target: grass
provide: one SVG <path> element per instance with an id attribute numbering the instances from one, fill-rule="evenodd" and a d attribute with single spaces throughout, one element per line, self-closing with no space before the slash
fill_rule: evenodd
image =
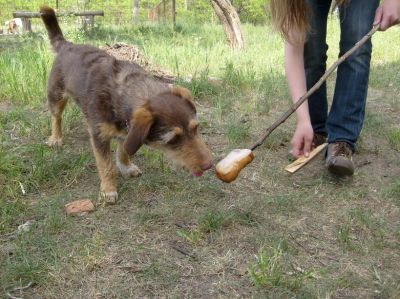
<path id="1" fill-rule="evenodd" d="M 292 270 L 289 267 L 290 262 L 286 262 L 291 258 L 281 242 L 275 244 L 267 250 L 261 248 L 255 258 L 257 260 L 249 266 L 249 277 L 255 286 L 260 289 L 268 289 L 271 294 L 274 294 L 279 297 L 290 296 L 309 298 L 314 297 L 307 290 L 303 288 L 308 279 L 313 279 L 316 277 L 313 270 L 304 270 L 298 267 L 291 266 Z"/>
<path id="2" fill-rule="evenodd" d="M 45 88 L 52 56 L 47 49 L 46 45 L 43 41 L 34 39 L 32 40 L 26 40 L 25 43 L 33 43 L 32 47 L 24 47 L 19 51 L 4 51 L 0 57 L 0 66 L 2 70 L 2 77 L 0 83 L 2 90 L 1 98 L 5 100 L 12 100 L 16 104 L 28 105 L 36 106 L 42 104 L 45 97 Z"/>
<path id="3" fill-rule="evenodd" d="M 14 38 L 0 39 L 0 221 L 0 290 L 3 294 L 14 287 L 34 282 L 34 286 L 22 292 L 20 297 L 69 298 L 195 297 L 292 298 L 396 298 L 400 296 L 398 267 L 400 258 L 399 210 L 400 206 L 398 104 L 399 52 L 392 49 L 399 42 L 398 27 L 374 36 L 375 47 L 372 62 L 366 120 L 355 157 L 357 171 L 352 179 L 341 179 L 326 173 L 321 156 L 291 177 L 282 170 L 290 161 L 288 149 L 294 126 L 294 117 L 276 130 L 255 153 L 256 158 L 232 184 L 223 184 L 210 172 L 195 180 L 173 169 L 161 153 L 144 147 L 135 156 L 135 162 L 144 172 L 141 178 L 125 180 L 118 178 L 120 200 L 115 206 L 97 207 L 96 211 L 83 217 L 66 217 L 63 206 L 72 200 L 86 198 L 96 201 L 99 183 L 82 114 L 72 101 L 68 104 L 64 117 L 65 146 L 57 151 L 44 145 L 51 127 L 45 101 L 47 76 L 53 59 L 46 36 L 35 27 L 35 34 Z M 250 146 L 259 136 L 261 132 L 289 107 L 289 97 L 283 71 L 282 40 L 267 26 L 244 26 L 247 49 L 243 52 L 232 51 L 226 46 L 222 28 L 213 24 L 199 25 L 179 24 L 177 33 L 161 26 L 149 25 L 115 27 L 102 25 L 86 33 L 62 23 L 66 37 L 71 41 L 99 45 L 125 42 L 139 45 L 149 60 L 177 74 L 182 84 L 194 93 L 202 134 L 218 160 L 233 148 Z M 329 25 L 328 65 L 337 58 L 338 22 L 331 19 Z M 34 221 L 28 232 L 18 232 L 18 225 Z M 328 80 L 328 93 L 332 93 L 334 77 Z M 209 82 L 208 76 L 220 79 L 216 85 Z M 190 83 L 183 80 L 189 76 L 194 77 Z"/>
<path id="4" fill-rule="evenodd" d="M 397 151 L 400 151 L 400 129 L 396 128 L 394 128 L 390 130 L 388 136 L 390 146 Z"/>

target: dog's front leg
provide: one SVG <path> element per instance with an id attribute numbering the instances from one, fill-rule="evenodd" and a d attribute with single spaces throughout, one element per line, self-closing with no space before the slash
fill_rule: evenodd
<path id="1" fill-rule="evenodd" d="M 123 145 L 124 141 L 121 139 L 118 140 L 118 145 L 116 155 L 116 163 L 118 168 L 120 172 L 124 178 L 132 177 L 136 177 L 141 176 L 142 172 L 135 164 L 131 162 L 129 156 L 126 152 Z"/>
<path id="2" fill-rule="evenodd" d="M 100 184 L 100 200 L 107 204 L 111 204 L 115 203 L 118 198 L 118 195 L 116 185 L 116 172 L 112 162 L 112 158 L 110 146 L 110 140 L 104 140 L 97 136 L 91 133 L 91 142 L 96 161 L 98 171 L 101 183 Z"/>

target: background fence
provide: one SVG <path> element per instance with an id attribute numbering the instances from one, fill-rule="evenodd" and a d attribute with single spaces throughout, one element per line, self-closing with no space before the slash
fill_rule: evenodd
<path id="1" fill-rule="evenodd" d="M 40 5 L 45 4 L 54 8 L 61 12 L 77 12 L 99 10 L 104 10 L 104 17 L 95 17 L 95 23 L 103 23 L 119 25 L 125 23 L 133 22 L 133 0 L 55 0 L 44 2 L 40 0 L 32 0 L 28 1 L 18 0 L 0 0 L 0 24 L 4 24 L 5 21 L 13 18 L 12 13 L 15 11 L 27 11 L 38 12 Z M 168 22 L 172 21 L 172 0 L 139 0 L 139 8 L 138 13 L 140 22 L 152 21 L 153 22 Z M 208 0 L 176 0 L 176 9 L 178 13 L 178 20 L 205 21 L 210 21 L 212 17 L 212 9 Z M 73 22 L 74 18 L 66 18 L 65 22 Z M 32 24 L 37 24 L 39 19 L 32 19 Z"/>

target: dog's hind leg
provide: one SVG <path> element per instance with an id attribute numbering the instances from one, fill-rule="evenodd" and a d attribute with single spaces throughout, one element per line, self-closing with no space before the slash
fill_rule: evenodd
<path id="1" fill-rule="evenodd" d="M 65 98 L 63 89 L 61 88 L 59 82 L 62 80 L 54 81 L 54 74 L 49 81 L 48 88 L 48 106 L 51 113 L 51 135 L 48 140 L 48 146 L 56 146 L 58 147 L 62 145 L 62 114 L 64 110 L 67 103 L 67 98 Z"/>
<path id="2" fill-rule="evenodd" d="M 126 152 L 123 145 L 123 140 L 119 139 L 118 141 L 118 145 L 116 153 L 116 163 L 119 170 L 123 177 L 127 178 L 128 177 L 135 177 L 139 176 L 143 173 L 142 172 L 135 164 L 131 162 L 129 156 Z"/>
<path id="3" fill-rule="evenodd" d="M 48 145 L 51 146 L 55 146 L 59 147 L 62 146 L 62 113 L 66 105 L 67 101 L 67 99 L 60 99 L 56 101 L 49 101 L 49 105 L 52 116 L 51 117 L 51 135 L 48 140 Z"/>
<path id="4" fill-rule="evenodd" d="M 110 140 L 104 140 L 100 138 L 91 132 L 90 131 L 91 139 L 90 137 L 91 143 L 95 157 L 98 171 L 101 183 L 100 184 L 100 200 L 107 204 L 111 204 L 115 203 L 118 198 L 118 195 L 116 185 L 116 171 L 113 165 L 110 144 Z"/>

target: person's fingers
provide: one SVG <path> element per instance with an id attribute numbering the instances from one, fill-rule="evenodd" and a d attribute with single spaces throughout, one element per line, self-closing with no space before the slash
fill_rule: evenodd
<path id="1" fill-rule="evenodd" d="M 303 153 L 304 151 L 304 156 L 307 157 L 308 157 L 311 150 L 312 144 L 312 138 L 305 138 L 304 142 Z"/>
<path id="2" fill-rule="evenodd" d="M 301 150 L 298 148 L 292 148 L 291 153 L 293 157 L 297 159 L 298 158 L 301 156 Z"/>
<path id="3" fill-rule="evenodd" d="M 300 157 L 302 153 L 301 148 L 302 148 L 302 144 L 299 140 L 295 139 L 291 141 L 291 153 L 294 158 L 298 158 Z"/>
<path id="4" fill-rule="evenodd" d="M 373 25 L 377 25 L 377 24 L 381 23 L 382 19 L 383 11 L 382 6 L 379 6 L 376 11 L 374 20 Z M 380 27 L 381 29 L 381 26 Z"/>
<path id="5" fill-rule="evenodd" d="M 382 27 L 384 28 L 381 28 L 382 30 L 383 31 L 394 25 L 399 24 L 400 20 L 400 17 L 393 11 L 386 15 L 388 16 L 383 15 L 382 20 L 383 25 Z"/>
<path id="6" fill-rule="evenodd" d="M 391 18 L 392 17 L 388 16 L 383 15 L 381 21 L 379 30 L 381 31 L 385 31 L 386 30 L 390 27 L 391 23 Z"/>
<path id="7" fill-rule="evenodd" d="M 394 25 L 399 24 L 400 20 L 399 11 L 394 8 L 389 8 L 388 6 L 384 6 L 385 2 L 383 5 L 379 6 L 376 12 L 374 20 L 374 25 L 377 25 L 379 22 L 379 30 L 381 31 L 385 31 L 389 28 Z"/>

